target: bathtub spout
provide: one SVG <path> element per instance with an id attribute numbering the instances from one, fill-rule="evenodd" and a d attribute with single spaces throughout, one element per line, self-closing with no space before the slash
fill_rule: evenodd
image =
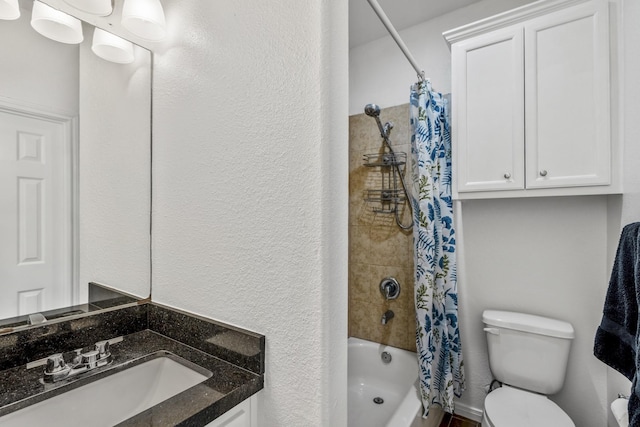
<path id="1" fill-rule="evenodd" d="M 391 310 L 387 310 L 382 316 L 381 321 L 382 325 L 386 325 L 394 316 L 394 312 Z"/>

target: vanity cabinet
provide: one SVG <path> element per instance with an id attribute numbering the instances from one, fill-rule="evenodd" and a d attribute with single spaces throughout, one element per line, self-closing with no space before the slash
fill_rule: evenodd
<path id="1" fill-rule="evenodd" d="M 605 0 L 572 1 L 548 0 L 534 3 L 494 17 L 443 34 L 451 45 L 452 61 L 452 131 L 454 183 L 454 198 L 524 197 L 549 195 L 602 194 L 619 192 L 619 153 L 611 132 L 609 3 Z"/>
<path id="2" fill-rule="evenodd" d="M 258 427 L 257 418 L 257 398 L 255 394 L 234 407 L 212 422 L 206 425 L 206 427 Z"/>

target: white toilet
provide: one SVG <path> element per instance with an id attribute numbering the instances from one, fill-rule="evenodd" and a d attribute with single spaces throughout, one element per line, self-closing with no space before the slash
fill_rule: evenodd
<path id="1" fill-rule="evenodd" d="M 482 427 L 576 427 L 566 413 L 546 396 L 557 393 L 563 387 L 571 341 L 574 337 L 574 330 L 571 324 L 558 320 L 526 314 L 502 311 L 486 310 L 483 314 L 483 321 L 487 337 L 490 368 L 493 376 L 504 385 L 489 393 L 485 399 Z"/>

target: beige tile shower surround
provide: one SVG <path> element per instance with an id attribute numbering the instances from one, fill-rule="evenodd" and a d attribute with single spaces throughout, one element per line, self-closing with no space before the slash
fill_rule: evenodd
<path id="1" fill-rule="evenodd" d="M 363 155 L 382 152 L 382 141 L 375 120 L 363 114 L 350 116 L 349 127 L 350 167 L 349 178 L 349 335 L 360 338 L 408 350 L 415 351 L 415 328 L 413 286 L 413 263 L 412 230 L 404 231 L 397 226 L 393 215 L 374 213 L 372 204 L 365 201 L 366 189 L 377 189 L 380 185 L 380 169 L 363 166 Z M 405 153 L 410 160 L 409 104 L 381 109 L 380 117 L 382 123 L 389 121 L 395 123 L 390 138 L 394 150 Z M 398 300 L 386 301 L 379 290 L 379 281 L 388 276 L 394 276 L 401 284 L 401 292 Z M 396 316 L 386 325 L 381 324 L 382 314 L 389 309 L 393 310 Z M 410 222 L 410 213 L 406 203 L 402 209 L 403 225 Z M 410 164 L 405 169 L 405 179 L 410 186 Z"/>

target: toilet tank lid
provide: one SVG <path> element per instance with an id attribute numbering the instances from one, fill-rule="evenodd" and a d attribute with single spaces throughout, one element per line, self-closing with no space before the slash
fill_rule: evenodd
<path id="1" fill-rule="evenodd" d="M 574 330 L 571 324 L 567 322 L 555 319 L 534 315 L 507 311 L 489 310 L 483 311 L 483 321 L 486 325 L 491 326 L 515 330 L 568 339 L 574 339 Z"/>

